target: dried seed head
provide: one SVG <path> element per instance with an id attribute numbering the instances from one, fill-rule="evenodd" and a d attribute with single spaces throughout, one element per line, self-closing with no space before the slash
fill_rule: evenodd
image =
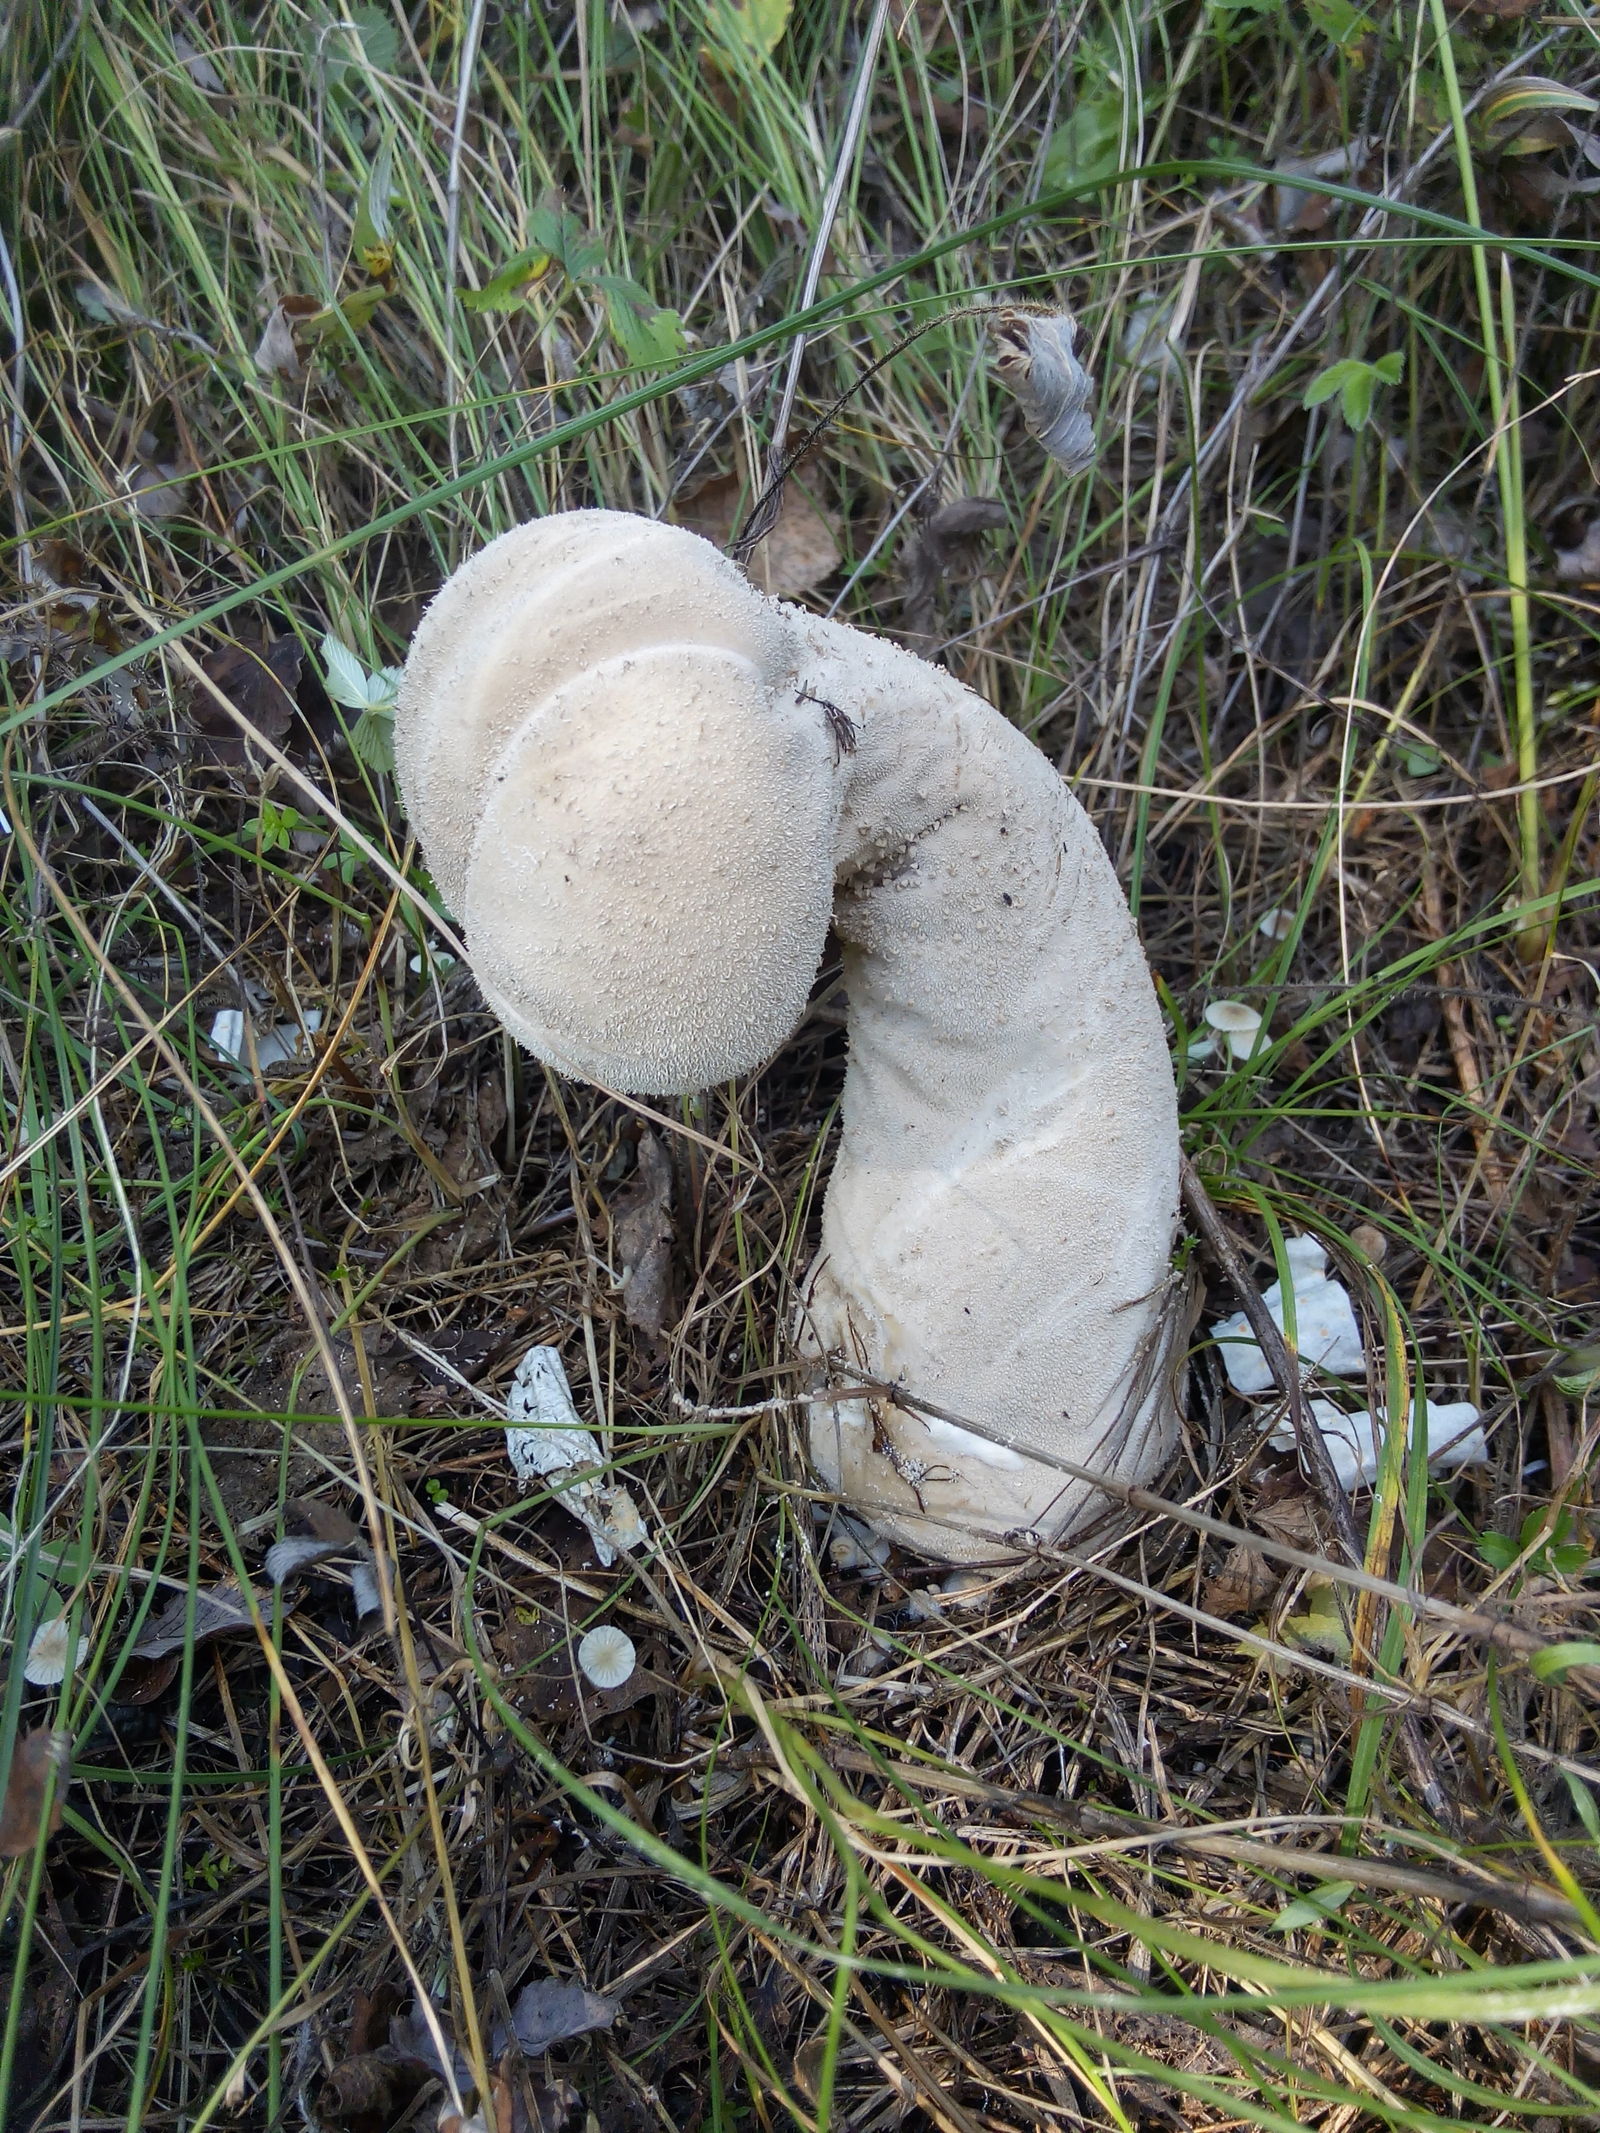
<path id="1" fill-rule="evenodd" d="M 1076 326 L 1070 314 L 1036 315 L 1017 310 L 1002 310 L 990 325 L 995 342 L 995 368 L 1001 380 L 1017 398 L 1029 428 L 1050 456 L 1070 474 L 1086 472 L 1096 457 L 1096 442 L 1089 408 L 1093 383 L 1074 353 Z"/>
<path id="2" fill-rule="evenodd" d="M 631 1639 L 615 1626 L 604 1624 L 588 1632 L 579 1644 L 577 1654 L 579 1667 L 589 1681 L 600 1690 L 620 1688 L 631 1676 L 636 1666 L 636 1651 Z"/>
<path id="3" fill-rule="evenodd" d="M 42 1623 L 34 1633 L 23 1668 L 23 1679 L 34 1686 L 54 1686 L 60 1684 L 71 1669 L 82 1663 L 88 1647 L 88 1639 L 80 1636 L 74 1656 L 68 1616 L 62 1613 Z"/>

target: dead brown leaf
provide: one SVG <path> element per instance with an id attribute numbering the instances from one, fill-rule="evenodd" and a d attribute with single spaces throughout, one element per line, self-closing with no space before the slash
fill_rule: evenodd
<path id="1" fill-rule="evenodd" d="M 267 319 L 253 358 L 257 368 L 266 374 L 297 383 L 305 374 L 305 352 L 296 335 L 296 328 L 323 309 L 317 299 L 293 294 L 282 295 Z"/>
<path id="2" fill-rule="evenodd" d="M 186 470 L 175 462 L 135 459 L 122 470 L 123 485 L 137 515 L 148 522 L 163 523 L 189 515 L 191 507 L 191 486 L 186 477 Z"/>
<path id="3" fill-rule="evenodd" d="M 1296 1473 L 1275 1477 L 1265 1485 L 1250 1515 L 1252 1523 L 1266 1536 L 1288 1546 L 1313 1551 L 1322 1546 L 1314 1499 Z"/>
<path id="4" fill-rule="evenodd" d="M 1203 1589 L 1201 1605 L 1208 1612 L 1222 1616 L 1255 1613 L 1265 1606 L 1277 1588 L 1279 1576 L 1270 1564 L 1256 1552 L 1242 1545 L 1235 1545 L 1228 1550 L 1216 1575 L 1208 1579 Z"/>
<path id="5" fill-rule="evenodd" d="M 71 1749 L 70 1735 L 47 1728 L 34 1728 L 17 1741 L 0 1809 L 0 1858 L 16 1858 L 32 1850 L 42 1834 L 47 1838 L 58 1830 L 62 1819 Z"/>
<path id="6" fill-rule="evenodd" d="M 511 2065 L 509 2054 L 495 2073 L 492 2086 L 492 2125 L 495 2133 L 583 2133 L 595 2124 L 578 2091 L 565 2081 L 548 2082 L 532 2080 Z M 440 2133 L 446 2133 L 443 2119 Z"/>
<path id="7" fill-rule="evenodd" d="M 820 585 L 836 571 L 841 561 L 836 519 L 820 509 L 807 492 L 791 479 L 786 486 L 776 525 L 752 555 L 748 568 L 752 582 L 777 597 L 796 598 Z M 715 476 L 676 500 L 676 521 L 722 548 L 728 546 L 743 515 L 746 486 L 737 474 Z"/>
<path id="8" fill-rule="evenodd" d="M 203 671 L 211 683 L 236 706 L 269 743 L 281 745 L 297 708 L 295 691 L 300 676 L 303 654 L 299 639 L 288 633 L 267 640 L 264 647 L 243 643 L 226 643 L 203 660 Z M 245 768 L 253 762 L 247 739 L 235 721 L 202 683 L 196 682 L 190 694 L 190 718 L 200 738 L 196 753 L 200 760 L 231 768 Z"/>
<path id="9" fill-rule="evenodd" d="M 628 1322 L 659 1346 L 661 1336 L 672 1317 L 673 1230 L 672 1209 L 673 1172 L 670 1157 L 661 1139 L 646 1127 L 640 1134 L 636 1175 L 611 1212 L 613 1256 L 621 1270 L 623 1307 Z"/>

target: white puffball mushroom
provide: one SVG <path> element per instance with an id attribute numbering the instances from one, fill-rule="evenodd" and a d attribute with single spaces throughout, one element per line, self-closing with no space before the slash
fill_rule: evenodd
<path id="1" fill-rule="evenodd" d="M 61 1613 L 41 1623 L 34 1632 L 23 1666 L 23 1679 L 31 1685 L 42 1687 L 58 1686 L 69 1672 L 82 1665 L 88 1649 L 88 1638 L 81 1636 L 77 1639 L 75 1652 L 67 1613 Z"/>
<path id="2" fill-rule="evenodd" d="M 613 1690 L 626 1683 L 636 1668 L 636 1651 L 633 1642 L 621 1629 L 609 1624 L 603 1624 L 585 1634 L 577 1649 L 578 1664 L 585 1677 L 600 1690 Z"/>
<path id="3" fill-rule="evenodd" d="M 1204 1010 L 1204 1020 L 1225 1039 L 1232 1058 L 1239 1061 L 1249 1061 L 1261 1047 L 1266 1039 L 1261 1012 L 1241 1001 L 1221 1000 L 1208 1003 Z"/>
<path id="4" fill-rule="evenodd" d="M 606 511 L 549 516 L 495 539 L 448 580 L 419 625 L 396 704 L 396 763 L 406 806 L 487 1001 L 512 1033 L 550 1067 L 617 1091 L 661 1098 L 758 1069 L 800 1021 L 832 926 L 849 990 L 849 1063 L 817 1257 L 800 1287 L 798 1342 L 816 1364 L 809 1415 L 812 1464 L 845 1509 L 894 1542 L 948 1563 L 1011 1557 L 1104 1511 L 1104 1493 L 1048 1464 L 1051 1455 L 1131 1481 L 1150 1477 L 1174 1441 L 1183 1350 L 1170 1259 L 1178 1202 L 1177 1098 L 1157 1000 L 1126 902 L 1093 824 L 1034 743 L 954 677 L 890 643 L 766 597 L 715 547 L 682 529 Z M 1032 319 L 1009 338 L 1013 364 L 1055 362 L 1074 403 L 1070 330 L 1043 336 Z M 885 1398 L 834 1398 L 867 1376 L 971 1421 L 966 1430 Z"/>

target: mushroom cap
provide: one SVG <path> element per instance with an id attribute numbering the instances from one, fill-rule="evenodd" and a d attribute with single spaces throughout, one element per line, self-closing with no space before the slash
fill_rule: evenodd
<path id="1" fill-rule="evenodd" d="M 1232 1058 L 1248 1061 L 1262 1045 L 1263 1017 L 1259 1010 L 1243 1002 L 1228 1000 L 1210 1002 L 1204 1009 L 1204 1021 L 1225 1036 Z"/>
<path id="2" fill-rule="evenodd" d="M 583 511 L 527 524 L 492 542 L 447 582 L 418 627 L 396 707 L 396 761 L 404 799 L 443 897 L 463 922 L 476 973 L 488 1003 L 523 1044 L 561 1072 L 624 1091 L 663 1094 L 693 1091 L 760 1065 L 799 1020 L 825 941 L 833 890 L 834 767 L 825 722 L 796 696 L 794 636 L 782 613 L 711 544 L 684 530 L 621 514 Z"/>
<path id="3" fill-rule="evenodd" d="M 23 1666 L 23 1680 L 35 1686 L 54 1686 L 60 1684 L 74 1667 L 81 1664 L 87 1650 L 87 1639 L 81 1636 L 77 1639 L 75 1652 L 68 1615 L 61 1613 L 42 1622 L 34 1632 Z"/>
<path id="4" fill-rule="evenodd" d="M 636 1664 L 636 1651 L 633 1642 L 623 1631 L 611 1624 L 603 1624 L 588 1632 L 580 1642 L 577 1651 L 578 1664 L 587 1679 L 598 1689 L 609 1690 L 622 1686 L 633 1674 Z"/>

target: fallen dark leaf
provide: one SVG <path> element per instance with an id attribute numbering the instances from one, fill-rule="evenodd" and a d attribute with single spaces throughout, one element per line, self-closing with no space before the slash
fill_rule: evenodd
<path id="1" fill-rule="evenodd" d="M 226 643 L 202 662 L 205 676 L 268 742 L 276 746 L 282 742 L 296 709 L 295 689 L 299 679 L 303 655 L 299 640 L 290 633 L 272 638 L 263 649 L 241 643 Z M 197 681 L 190 694 L 190 718 L 200 738 L 196 752 L 200 759 L 231 768 L 246 768 L 252 760 L 245 733 L 206 685 Z"/>
<path id="2" fill-rule="evenodd" d="M 594 1992 L 575 1980 L 544 1978 L 526 1984 L 509 2011 L 511 2036 L 525 2056 L 535 2058 L 556 2044 L 597 2029 L 610 2028 L 620 2011 L 621 2002 Z M 491 2048 L 497 2055 L 505 2050 L 511 2040 L 498 2023 L 491 2037 Z"/>
<path id="3" fill-rule="evenodd" d="M 229 1583 L 195 1594 L 193 1639 L 196 1650 L 221 1637 L 252 1632 L 253 1622 L 247 1601 L 238 1585 Z M 148 1621 L 129 1653 L 132 1659 L 159 1660 L 183 1650 L 187 1638 L 188 1594 L 174 1593 L 159 1614 Z"/>
<path id="4" fill-rule="evenodd" d="M 71 1748 L 70 1735 L 47 1728 L 34 1728 L 16 1742 L 0 1810 L 0 1857 L 15 1858 L 32 1850 L 42 1834 L 47 1838 L 59 1829 L 62 1818 Z"/>
<path id="5" fill-rule="evenodd" d="M 925 519 L 907 557 L 904 603 L 904 632 L 915 649 L 929 649 L 927 642 L 936 635 L 938 594 L 943 581 L 954 573 L 967 571 L 977 562 L 985 536 L 1008 523 L 1005 506 L 995 499 L 963 495 L 942 506 Z"/>
<path id="6" fill-rule="evenodd" d="M 121 1668 L 111 1700 L 118 1705 L 142 1706 L 154 1702 L 175 1678 L 181 1663 L 181 1653 L 170 1652 L 158 1659 L 129 1658 Z"/>
<path id="7" fill-rule="evenodd" d="M 347 1547 L 357 1544 L 362 1538 L 360 1531 L 346 1513 L 337 1506 L 314 1498 L 291 1498 L 285 1505 L 286 1512 L 304 1524 L 310 1535 L 331 1545 Z"/>
<path id="8" fill-rule="evenodd" d="M 183 468 L 174 462 L 134 459 L 122 471 L 123 487 L 137 515 L 149 523 L 162 523 L 188 515 L 190 511 L 190 485 Z"/>
<path id="9" fill-rule="evenodd" d="M 391 2023 L 404 2005 L 405 1993 L 391 1980 L 384 1980 L 371 1993 L 357 1987 L 345 2045 L 346 2059 L 354 2059 L 379 2049 L 388 2042 Z"/>
<path id="10" fill-rule="evenodd" d="M 627 1190 L 619 1198 L 611 1215 L 613 1255 L 621 1270 L 623 1308 L 629 1323 L 658 1342 L 672 1315 L 672 1264 L 673 1226 L 671 1208 L 673 1177 L 671 1159 L 662 1141 L 647 1128 L 640 1133 L 637 1173 Z"/>
<path id="11" fill-rule="evenodd" d="M 446 2079 L 446 2068 L 432 2029 L 420 2004 L 413 2002 L 402 2012 L 391 2019 L 387 2050 L 398 2056 L 422 2063 L 432 2075 Z M 456 2045 L 448 2016 L 436 2007 L 435 2016 L 449 2054 L 450 2068 L 457 2088 L 464 2093 L 474 2085 L 471 2069 Z"/>
<path id="12" fill-rule="evenodd" d="M 518 1710 L 547 1724 L 584 1716 L 590 1720 L 619 1715 L 646 1698 L 668 1692 L 669 1684 L 646 1665 L 636 1665 L 626 1682 L 605 1691 L 588 1682 L 578 1670 L 575 1643 L 558 1623 L 548 1619 L 535 1623 L 509 1623 L 495 1639 L 495 1650 L 505 1673 L 505 1684 Z"/>
<path id="13" fill-rule="evenodd" d="M 1262 1533 L 1284 1545 L 1314 1551 L 1323 1544 L 1314 1500 L 1297 1473 L 1275 1477 L 1264 1487 L 1251 1513 L 1251 1521 Z"/>

